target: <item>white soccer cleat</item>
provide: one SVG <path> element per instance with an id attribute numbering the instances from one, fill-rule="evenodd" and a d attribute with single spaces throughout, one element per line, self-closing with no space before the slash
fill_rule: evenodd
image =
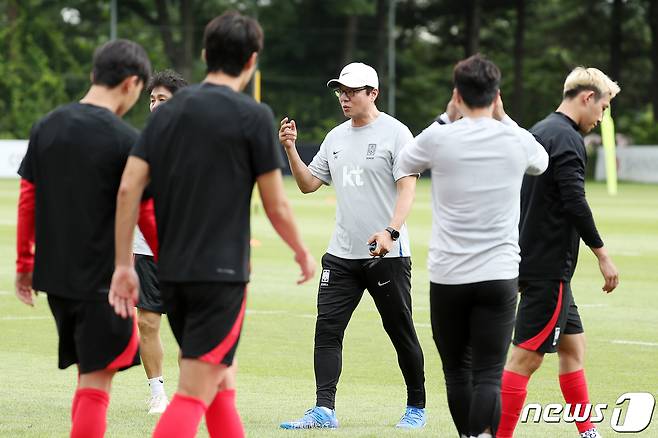
<path id="1" fill-rule="evenodd" d="M 596 428 L 592 428 L 585 431 L 580 434 L 581 438 L 602 438 L 602 436 L 601 436 Z"/>
<path id="2" fill-rule="evenodd" d="M 162 393 L 151 397 L 148 401 L 148 405 L 149 409 L 148 414 L 161 414 L 165 411 L 169 401 L 166 394 Z"/>

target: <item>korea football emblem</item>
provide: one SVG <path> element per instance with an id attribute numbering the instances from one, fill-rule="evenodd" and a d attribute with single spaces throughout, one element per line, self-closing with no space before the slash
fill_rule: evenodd
<path id="1" fill-rule="evenodd" d="M 376 151 L 377 145 L 378 144 L 369 144 L 367 150 L 366 159 L 374 159 Z"/>

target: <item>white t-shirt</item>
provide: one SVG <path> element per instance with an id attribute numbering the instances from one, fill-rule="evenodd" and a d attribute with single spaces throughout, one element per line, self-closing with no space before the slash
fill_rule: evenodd
<path id="1" fill-rule="evenodd" d="M 153 256 L 153 253 L 140 230 L 139 227 L 135 227 L 134 239 L 133 244 L 133 253 L 141 255 Z"/>
<path id="2" fill-rule="evenodd" d="M 328 132 L 318 152 L 309 166 L 311 173 L 326 184 L 334 184 L 337 199 L 336 224 L 327 252 L 337 257 L 348 259 L 366 259 L 372 257 L 369 252 L 367 241 L 372 234 L 384 230 L 389 224 L 393 216 L 397 198 L 397 190 L 396 181 L 415 172 L 406 173 L 399 168 L 398 157 L 403 147 L 413 140 L 413 136 L 406 126 L 394 118 L 382 112 L 374 121 L 363 127 L 353 127 L 350 119 Z M 410 247 L 406 224 L 399 230 L 400 236 L 386 257 L 410 257 Z"/>
<path id="3" fill-rule="evenodd" d="M 548 154 L 529 132 L 519 127 L 508 117 L 502 123 L 490 117 L 461 119 L 451 124 L 441 125 L 435 122 L 418 135 L 400 154 L 399 163 L 402 172 L 411 173 L 431 169 L 433 212 L 432 232 L 428 260 L 430 281 L 439 284 L 466 284 L 484 281 L 512 279 L 518 277 L 518 266 L 520 259 L 519 241 L 520 191 L 524 174 L 537 175 L 543 173 L 548 165 Z"/>

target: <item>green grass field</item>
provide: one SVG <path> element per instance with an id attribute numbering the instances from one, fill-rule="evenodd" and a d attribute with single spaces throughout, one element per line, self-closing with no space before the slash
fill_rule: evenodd
<path id="1" fill-rule="evenodd" d="M 349 326 L 345 338 L 344 365 L 337 396 L 337 413 L 342 426 L 337 431 L 285 431 L 277 429 L 279 421 L 298 417 L 314 403 L 313 338 L 317 282 L 296 286 L 298 271 L 289 250 L 280 242 L 261 210 L 253 216 L 252 235 L 262 243 L 252 252 L 253 276 L 249 290 L 248 313 L 239 350 L 238 405 L 249 437 L 327 436 L 364 437 L 424 436 L 456 437 L 447 406 L 439 357 L 430 334 L 426 259 L 431 219 L 429 180 L 419 183 L 416 202 L 409 222 L 414 258 L 413 286 L 415 323 L 425 353 L 428 423 L 423 431 L 406 432 L 393 429 L 405 405 L 405 390 L 393 349 L 384 332 L 370 297 L 366 293 Z M 573 289 L 585 324 L 588 341 L 587 369 L 592 403 L 609 403 L 611 407 L 599 428 L 605 437 L 617 435 L 610 427 L 611 410 L 617 398 L 625 392 L 649 392 L 658 395 L 658 186 L 621 184 L 617 198 L 607 196 L 603 185 L 588 184 L 588 195 L 603 237 L 621 273 L 621 286 L 610 296 L 601 292 L 602 281 L 593 255 L 583 247 Z M 15 224 L 18 180 L 0 181 L 0 250 L 2 254 L 0 302 L 0 437 L 68 437 L 70 401 L 77 380 L 74 367 L 61 371 L 56 368 L 56 330 L 44 296 L 40 294 L 36 308 L 24 307 L 13 295 Z M 115 377 L 108 417 L 108 437 L 149 437 L 157 419 L 146 415 L 147 386 L 143 369 L 136 367 Z M 330 187 L 306 196 L 297 193 L 292 180 L 285 181 L 303 236 L 319 261 L 333 230 L 335 202 Z M 551 355 L 530 382 L 528 402 L 561 403 L 557 376 L 557 358 Z M 573 424 L 520 424 L 516 437 L 578 437 Z M 168 325 L 164 324 L 166 392 L 173 394 L 177 379 L 177 349 Z M 658 437 L 658 413 L 644 433 L 626 436 Z M 198 436 L 208 436 L 202 424 Z"/>

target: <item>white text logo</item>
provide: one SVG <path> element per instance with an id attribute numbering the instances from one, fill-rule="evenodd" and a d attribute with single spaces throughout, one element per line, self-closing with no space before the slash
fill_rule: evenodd
<path id="1" fill-rule="evenodd" d="M 585 405 L 577 404 L 573 407 L 570 403 L 565 405 L 557 404 L 549 404 L 545 406 L 531 402 L 525 406 L 521 415 L 521 422 L 529 422 L 538 423 L 542 421 L 549 423 L 558 423 L 562 421 L 569 423 L 584 421 L 588 419 L 593 423 L 601 423 L 604 419 L 604 415 L 608 409 L 608 404 Z M 655 406 L 655 399 L 651 393 L 625 393 L 618 398 L 610 420 L 611 427 L 614 431 L 635 433 L 644 431 L 650 424 Z"/>

